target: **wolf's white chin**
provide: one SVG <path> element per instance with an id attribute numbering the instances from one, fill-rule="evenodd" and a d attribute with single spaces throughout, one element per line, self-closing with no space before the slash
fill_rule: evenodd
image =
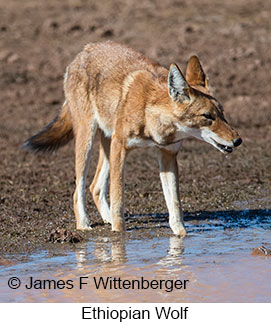
<path id="1" fill-rule="evenodd" d="M 199 138 L 200 139 L 212 145 L 213 146 L 221 152 L 225 154 L 230 153 L 233 151 L 233 144 L 230 142 L 228 142 L 218 136 L 215 133 L 208 129 L 205 129 L 201 130 Z"/>

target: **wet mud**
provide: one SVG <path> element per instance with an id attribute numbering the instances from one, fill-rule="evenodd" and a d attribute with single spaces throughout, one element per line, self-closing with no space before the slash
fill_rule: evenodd
<path id="1" fill-rule="evenodd" d="M 186 219 L 187 224 L 188 236 L 183 239 L 171 234 L 169 228 L 152 226 L 152 230 L 148 232 L 146 228 L 132 229 L 124 236 L 113 236 L 109 233 L 98 236 L 93 235 L 85 242 L 74 244 L 56 244 L 55 248 L 34 252 L 28 257 L 19 261 L 7 264 L 0 271 L 0 301 L 11 302 L 103 302 L 210 302 L 271 302 L 270 285 L 269 287 L 271 258 L 268 254 L 252 257 L 251 252 L 255 244 L 267 253 L 271 246 L 270 240 L 271 218 L 270 212 L 256 216 L 247 212 L 247 214 L 227 214 L 227 216 L 211 214 L 196 220 L 192 215 Z M 11 277 L 18 277 L 21 283 L 20 288 L 12 289 L 7 286 L 7 280 Z M 151 281 L 159 281 L 159 288 L 152 288 L 148 287 Z M 101 279 L 105 282 L 114 280 L 118 282 L 112 285 L 99 283 Z M 142 219 L 139 215 L 136 219 L 139 223 Z M 59 281 L 61 288 L 54 287 Z M 121 283 L 126 281 L 126 289 Z M 83 283 L 80 289 L 80 278 Z M 127 283 L 134 287 L 128 288 Z M 247 219 L 251 216 L 252 220 Z"/>

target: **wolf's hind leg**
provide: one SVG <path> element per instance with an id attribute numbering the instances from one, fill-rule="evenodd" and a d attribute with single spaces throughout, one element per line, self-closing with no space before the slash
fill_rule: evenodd
<path id="1" fill-rule="evenodd" d="M 89 123 L 81 124 L 78 130 L 75 134 L 75 160 L 76 182 L 76 189 L 74 193 L 74 210 L 76 218 L 76 228 L 80 230 L 90 230 L 91 228 L 87 215 L 85 205 L 85 192 L 86 180 L 90 158 L 90 155 L 96 131 L 96 125 L 93 120 Z"/>
<path id="2" fill-rule="evenodd" d="M 104 133 L 100 130 L 100 137 L 99 158 L 98 163 L 95 175 L 91 184 L 89 188 L 92 195 L 97 208 L 102 217 L 103 221 L 106 223 L 111 223 L 110 208 L 107 199 L 108 188 L 109 176 L 109 170 L 110 166 L 109 165 L 110 143 L 110 138 L 105 137 Z"/>

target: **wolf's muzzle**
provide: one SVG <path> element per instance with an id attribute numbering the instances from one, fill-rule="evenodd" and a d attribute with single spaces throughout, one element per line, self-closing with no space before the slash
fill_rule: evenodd
<path id="1" fill-rule="evenodd" d="M 233 144 L 235 148 L 236 147 L 240 145 L 241 145 L 242 141 L 242 140 L 239 136 L 239 138 L 233 140 Z"/>

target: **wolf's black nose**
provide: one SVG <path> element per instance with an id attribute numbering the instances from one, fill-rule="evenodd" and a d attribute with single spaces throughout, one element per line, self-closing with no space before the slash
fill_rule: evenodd
<path id="1" fill-rule="evenodd" d="M 239 138 L 233 140 L 233 143 L 235 147 L 239 146 L 242 142 L 242 140 L 239 136 Z"/>

